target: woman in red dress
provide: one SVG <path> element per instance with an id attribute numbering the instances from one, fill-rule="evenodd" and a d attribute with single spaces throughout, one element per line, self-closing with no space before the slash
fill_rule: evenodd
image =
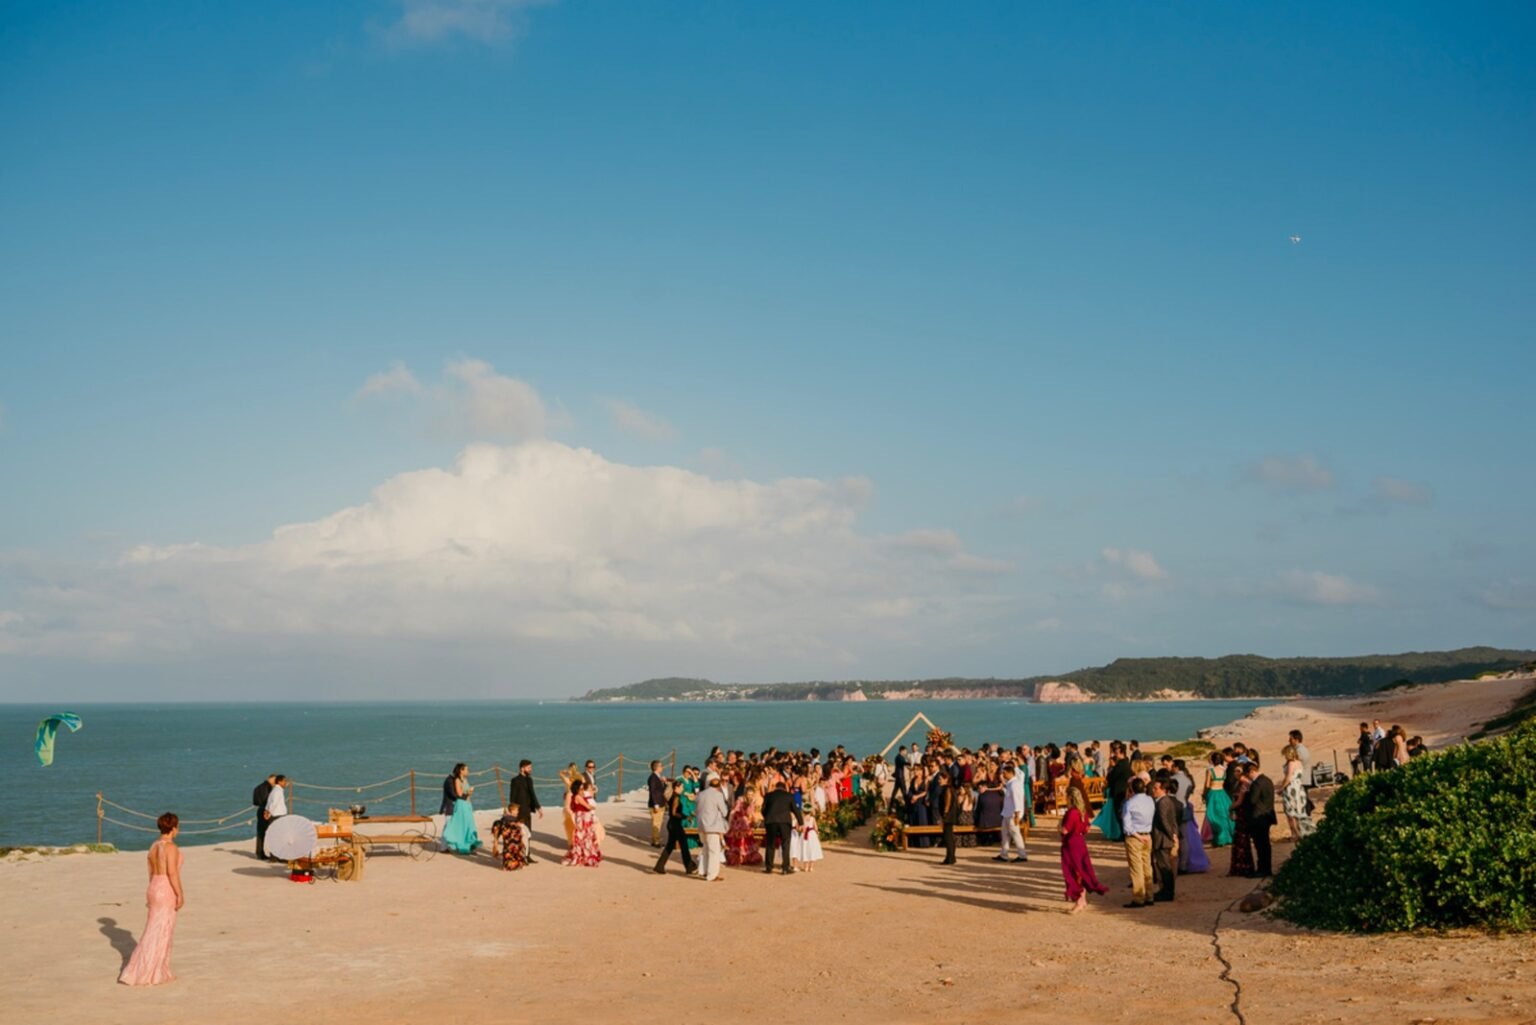
<path id="1" fill-rule="evenodd" d="M 572 837 L 569 850 L 562 860 L 562 865 L 573 865 L 585 867 L 597 867 L 602 861 L 597 822 L 592 797 L 586 792 L 585 780 L 577 779 L 570 784 L 570 808 L 572 815 Z"/>
<path id="2" fill-rule="evenodd" d="M 1102 895 L 1108 891 L 1098 880 L 1086 844 L 1085 838 L 1090 822 L 1086 783 L 1078 765 L 1075 761 L 1071 764 L 1067 793 L 1067 807 L 1061 823 L 1061 865 L 1066 887 L 1066 897 L 1072 904 L 1070 913 L 1078 913 L 1087 908 L 1087 891 Z"/>

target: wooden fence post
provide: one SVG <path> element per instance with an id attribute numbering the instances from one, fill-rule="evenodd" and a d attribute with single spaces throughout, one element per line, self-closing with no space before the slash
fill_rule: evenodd
<path id="1" fill-rule="evenodd" d="M 416 815 L 416 773 L 413 768 L 410 772 L 410 813 L 414 818 Z"/>
<path id="2" fill-rule="evenodd" d="M 103 819 L 104 818 L 103 797 L 99 791 L 97 794 L 96 825 L 96 842 L 99 847 L 102 843 Z"/>
<path id="3" fill-rule="evenodd" d="M 623 794 L 623 785 L 624 757 L 621 752 L 618 757 L 617 782 L 617 788 L 614 796 L 614 800 L 620 799 Z"/>
<path id="4" fill-rule="evenodd" d="M 505 809 L 507 803 L 503 787 L 501 772 L 501 768 L 498 763 L 495 767 L 495 776 L 499 800 L 501 809 Z"/>

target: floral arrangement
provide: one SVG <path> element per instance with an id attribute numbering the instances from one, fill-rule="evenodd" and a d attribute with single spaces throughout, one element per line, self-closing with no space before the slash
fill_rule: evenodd
<path id="1" fill-rule="evenodd" d="M 876 819 L 870 834 L 872 846 L 879 851 L 894 851 L 900 848 L 904 828 L 900 820 L 892 815 L 885 815 Z"/>
<path id="2" fill-rule="evenodd" d="M 934 727 L 927 732 L 927 744 L 931 747 L 937 747 L 941 749 L 947 749 L 953 746 L 953 737 L 952 733 L 944 731 L 936 727 Z"/>

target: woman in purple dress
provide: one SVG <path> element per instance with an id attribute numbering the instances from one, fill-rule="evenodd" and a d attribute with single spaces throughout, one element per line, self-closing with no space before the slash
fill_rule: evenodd
<path id="1" fill-rule="evenodd" d="M 1102 895 L 1108 891 L 1098 880 L 1087 848 L 1085 838 L 1090 822 L 1086 783 L 1078 765 L 1074 763 L 1070 766 L 1066 810 L 1061 823 L 1061 865 L 1066 887 L 1066 897 L 1071 903 L 1070 913 L 1078 913 L 1087 908 L 1087 891 Z"/>

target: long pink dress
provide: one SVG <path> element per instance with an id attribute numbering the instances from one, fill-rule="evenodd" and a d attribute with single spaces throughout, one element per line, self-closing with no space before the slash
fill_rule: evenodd
<path id="1" fill-rule="evenodd" d="M 118 982 L 128 985 L 156 985 L 175 980 L 171 968 L 171 950 L 177 913 L 175 892 L 166 874 L 156 874 L 151 877 L 147 892 L 148 915 L 144 931 L 127 964 L 122 970 Z M 169 856 L 179 857 L 179 852 L 172 847 Z"/>

